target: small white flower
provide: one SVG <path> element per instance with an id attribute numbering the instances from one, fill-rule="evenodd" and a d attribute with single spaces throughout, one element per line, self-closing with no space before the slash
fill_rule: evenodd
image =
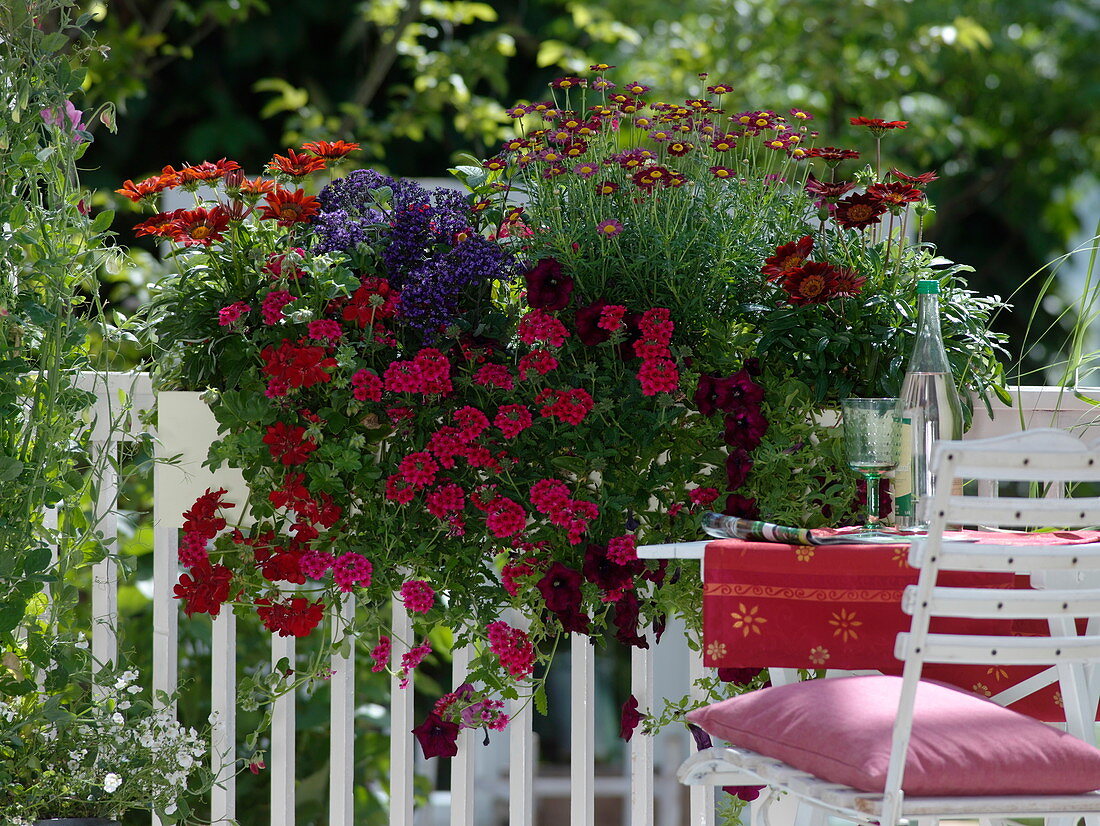
<path id="1" fill-rule="evenodd" d="M 104 777 L 103 789 L 109 794 L 113 793 L 122 785 L 122 778 L 117 774 L 113 773 L 109 773 Z"/>
<path id="2" fill-rule="evenodd" d="M 111 719 L 115 724 L 121 725 L 125 722 L 124 718 L 122 714 L 117 711 L 111 715 Z"/>
<path id="3" fill-rule="evenodd" d="M 126 690 L 131 694 L 136 694 L 141 692 L 142 688 L 137 685 L 130 685 Z"/>

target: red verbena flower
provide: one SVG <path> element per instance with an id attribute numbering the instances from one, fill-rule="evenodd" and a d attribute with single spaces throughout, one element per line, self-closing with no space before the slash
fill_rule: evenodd
<path id="1" fill-rule="evenodd" d="M 425 580 L 408 580 L 401 585 L 400 595 L 407 611 L 415 613 L 426 613 L 435 605 L 435 591 Z"/>
<path id="2" fill-rule="evenodd" d="M 531 675 L 535 660 L 534 648 L 528 636 L 523 630 L 513 627 L 500 620 L 487 624 L 486 630 L 491 652 L 496 654 L 502 666 L 514 679 L 522 679 Z"/>
<path id="3" fill-rule="evenodd" d="M 545 375 L 558 367 L 558 360 L 548 350 L 541 349 L 535 349 L 521 357 L 517 367 L 517 371 L 521 380 L 526 380 L 528 373 L 534 371 L 541 375 Z"/>
<path id="4" fill-rule="evenodd" d="M 570 334 L 562 322 L 558 319 L 537 308 L 531 310 L 521 318 L 517 328 L 517 333 L 521 341 L 526 344 L 531 345 L 541 342 L 547 343 L 554 347 L 561 347 Z"/>
<path id="5" fill-rule="evenodd" d="M 363 368 L 353 374 L 350 381 L 353 389 L 352 393 L 355 400 L 377 402 L 381 401 L 384 384 L 382 380 L 374 371 Z"/>
<path id="6" fill-rule="evenodd" d="M 488 387 L 494 387 L 505 390 L 514 390 L 514 380 L 507 367 L 502 364 L 489 363 L 482 366 L 475 374 L 473 380 L 475 384 Z"/>
<path id="7" fill-rule="evenodd" d="M 652 358 L 643 361 L 637 375 L 644 396 L 652 396 L 661 393 L 671 393 L 678 389 L 679 383 L 679 373 L 675 362 L 667 358 Z"/>
<path id="8" fill-rule="evenodd" d="M 505 438 L 512 439 L 516 437 L 524 430 L 531 426 L 533 419 L 529 409 L 523 405 L 514 404 L 501 406 L 493 420 L 494 425 L 504 433 Z"/>

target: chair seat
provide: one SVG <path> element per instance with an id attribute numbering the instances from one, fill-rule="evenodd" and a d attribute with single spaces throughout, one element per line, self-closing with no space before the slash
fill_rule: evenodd
<path id="1" fill-rule="evenodd" d="M 844 817 L 859 820 L 872 819 L 882 814 L 883 794 L 861 791 L 851 787 L 822 780 L 776 759 L 740 747 L 716 746 L 697 752 L 682 764 L 677 773 L 678 781 L 688 785 L 764 785 L 781 787 L 806 801 Z M 1100 814 L 1100 791 L 1076 795 L 977 796 L 969 797 L 905 797 L 901 814 L 907 816 L 951 817 L 955 816 L 1012 817 L 1039 816 L 1050 813 Z"/>

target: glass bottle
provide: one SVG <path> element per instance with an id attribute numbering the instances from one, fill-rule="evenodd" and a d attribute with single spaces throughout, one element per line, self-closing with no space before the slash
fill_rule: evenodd
<path id="1" fill-rule="evenodd" d="M 898 527 L 919 530 L 928 525 L 921 512 L 922 502 L 933 494 L 935 482 L 930 465 L 932 447 L 938 439 L 960 439 L 962 434 L 962 408 L 943 343 L 939 313 L 939 282 L 935 280 L 921 280 L 917 282 L 918 316 L 916 340 L 899 395 L 903 425 L 902 456 L 894 479 L 895 516 Z"/>

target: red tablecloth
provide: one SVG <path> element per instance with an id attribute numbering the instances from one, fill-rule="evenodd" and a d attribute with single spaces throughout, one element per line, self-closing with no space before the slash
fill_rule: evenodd
<path id="1" fill-rule="evenodd" d="M 908 546 L 872 545 L 797 546 L 737 540 L 717 540 L 707 544 L 704 560 L 703 636 L 705 664 L 712 667 L 739 668 L 764 666 L 815 669 L 873 669 L 900 674 L 900 663 L 893 655 L 896 634 L 909 628 L 910 618 L 899 609 L 903 588 L 917 581 L 918 571 L 907 564 Z M 990 696 L 1043 669 L 1032 667 L 930 665 L 923 671 L 927 678 L 941 680 Z M 939 619 L 930 627 L 933 632 L 1047 634 L 1046 621 L 1019 621 Z M 1100 541 L 1100 532 L 1076 532 L 1072 534 L 983 534 L 968 531 L 969 537 L 1018 544 L 1070 544 Z M 1008 574 L 941 572 L 940 585 L 1001 588 L 1028 587 L 1027 579 Z M 1012 704 L 1012 708 L 1050 722 L 1064 720 L 1055 684 Z"/>

